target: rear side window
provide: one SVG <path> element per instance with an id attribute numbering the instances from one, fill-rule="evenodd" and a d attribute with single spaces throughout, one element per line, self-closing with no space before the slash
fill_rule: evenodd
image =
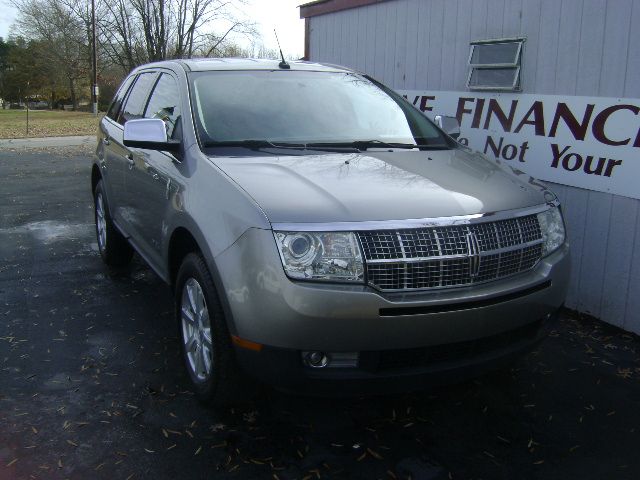
<path id="1" fill-rule="evenodd" d="M 154 72 L 147 72 L 139 75 L 137 80 L 131 89 L 124 106 L 119 116 L 118 122 L 124 125 L 125 121 L 142 118 L 145 107 L 147 103 L 148 95 L 158 74 Z"/>
<path id="2" fill-rule="evenodd" d="M 168 138 L 181 140 L 181 118 L 180 99 L 176 80 L 169 74 L 163 73 L 156 84 L 146 109 L 144 117 L 162 119 L 165 123 Z"/>
<path id="3" fill-rule="evenodd" d="M 128 76 L 121 85 L 116 94 L 111 104 L 107 113 L 107 116 L 113 120 L 116 121 L 122 104 L 127 92 L 134 80 L 135 76 Z"/>

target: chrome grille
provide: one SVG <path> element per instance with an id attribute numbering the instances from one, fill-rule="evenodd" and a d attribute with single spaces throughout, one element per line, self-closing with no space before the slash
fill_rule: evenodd
<path id="1" fill-rule="evenodd" d="M 542 254 L 542 236 L 536 214 L 517 218 L 484 223 L 412 229 L 367 231 L 358 232 L 366 263 L 368 283 L 381 290 L 410 290 L 464 286 L 498 279 L 531 269 L 536 265 Z"/>

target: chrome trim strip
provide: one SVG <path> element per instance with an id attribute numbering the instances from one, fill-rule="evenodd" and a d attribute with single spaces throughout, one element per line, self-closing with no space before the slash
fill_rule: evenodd
<path id="1" fill-rule="evenodd" d="M 366 264 L 375 264 L 396 263 L 400 264 L 407 263 L 413 263 L 445 260 L 466 259 L 470 258 L 469 253 L 461 254 L 424 257 L 413 257 L 405 258 L 399 257 L 387 259 L 378 259 L 366 260 Z M 545 241 L 541 239 L 514 245 L 507 247 L 491 250 L 479 251 L 479 256 L 484 257 L 519 250 L 524 250 L 525 248 L 541 244 Z"/>
<path id="2" fill-rule="evenodd" d="M 294 232 L 348 232 L 378 230 L 397 230 L 474 224 L 515 218 L 540 213 L 554 206 L 559 206 L 559 202 L 555 201 L 526 208 L 459 216 L 399 220 L 317 223 L 272 223 L 273 231 Z"/>

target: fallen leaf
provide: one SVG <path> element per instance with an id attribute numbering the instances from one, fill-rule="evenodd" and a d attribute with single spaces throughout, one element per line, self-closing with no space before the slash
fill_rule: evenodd
<path id="1" fill-rule="evenodd" d="M 367 448 L 367 452 L 376 459 L 381 460 L 384 458 L 378 453 L 370 448 Z"/>

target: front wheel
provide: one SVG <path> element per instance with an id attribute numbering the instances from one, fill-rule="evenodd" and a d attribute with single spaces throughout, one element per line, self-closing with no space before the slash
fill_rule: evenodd
<path id="1" fill-rule="evenodd" d="M 191 253 L 186 256 L 178 272 L 176 286 L 176 314 L 184 363 L 192 386 L 200 400 L 215 406 L 228 406 L 237 400 L 240 377 L 235 361 L 224 315 L 210 274 L 203 259 L 199 254 Z"/>
<path id="2" fill-rule="evenodd" d="M 96 232 L 99 251 L 104 262 L 110 266 L 122 266 L 126 265 L 131 261 L 133 254 L 133 250 L 125 238 L 117 229 L 111 219 L 102 180 L 97 185 L 94 194 L 94 199 Z"/>

